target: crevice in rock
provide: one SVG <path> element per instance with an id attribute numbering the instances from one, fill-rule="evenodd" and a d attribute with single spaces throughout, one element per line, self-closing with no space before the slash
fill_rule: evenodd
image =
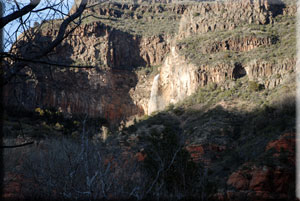
<path id="1" fill-rule="evenodd" d="M 236 63 L 234 64 L 235 66 L 233 70 L 232 77 L 232 78 L 237 79 L 238 79 L 245 76 L 247 74 L 245 69 L 240 63 Z"/>

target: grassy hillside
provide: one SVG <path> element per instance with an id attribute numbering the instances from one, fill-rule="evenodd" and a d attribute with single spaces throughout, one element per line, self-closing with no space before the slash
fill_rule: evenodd
<path id="1" fill-rule="evenodd" d="M 205 64 L 228 63 L 232 62 L 232 61 L 244 64 L 250 61 L 254 58 L 260 60 L 270 61 L 275 63 L 279 60 L 286 58 L 293 58 L 296 54 L 296 18 L 293 16 L 286 16 L 278 15 L 275 19 L 274 24 L 260 25 L 249 25 L 232 30 L 209 32 L 205 34 L 197 35 L 178 41 L 178 46 L 183 46 L 180 52 L 183 55 L 187 56 L 191 62 L 197 65 Z M 205 54 L 201 53 L 201 49 L 204 48 L 209 47 L 215 43 L 232 39 L 241 39 L 248 36 L 252 36 L 258 38 L 272 38 L 274 42 L 272 45 L 264 45 L 246 52 L 238 52 L 227 50 L 209 54 Z"/>

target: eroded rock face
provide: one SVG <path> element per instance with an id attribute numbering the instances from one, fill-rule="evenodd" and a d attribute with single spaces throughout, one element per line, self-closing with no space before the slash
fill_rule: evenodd
<path id="1" fill-rule="evenodd" d="M 247 75 L 250 80 L 255 80 L 265 85 L 266 88 L 273 88 L 282 82 L 294 68 L 296 59 L 286 59 L 273 63 L 266 61 L 250 59 L 248 63 L 225 62 L 221 60 L 213 64 L 192 64 L 188 58 L 179 54 L 179 50 L 186 47 L 175 44 L 177 40 L 193 35 L 222 30 L 230 30 L 245 23 L 252 24 L 261 24 L 272 23 L 274 16 L 279 14 L 290 15 L 295 14 L 295 8 L 290 6 L 282 8 L 282 4 L 273 4 L 268 0 L 246 1 L 206 2 L 188 5 L 178 4 L 166 8 L 156 5 L 148 7 L 144 5 L 137 6 L 121 4 L 112 5 L 94 10 L 100 14 L 117 18 L 125 14 L 119 10 L 126 9 L 133 12 L 131 17 L 135 19 L 135 10 L 157 13 L 164 12 L 164 9 L 183 16 L 181 20 L 178 35 L 172 36 L 163 34 L 155 36 L 144 36 L 128 33 L 98 22 L 93 22 L 79 26 L 76 30 L 63 41 L 48 58 L 53 62 L 57 62 L 68 65 L 73 64 L 86 66 L 92 65 L 97 67 L 93 69 L 70 69 L 64 70 L 46 66 L 42 67 L 35 65 L 30 68 L 24 68 L 22 72 L 26 78 L 19 83 L 6 86 L 4 90 L 4 103 L 10 106 L 22 105 L 26 109 L 32 110 L 37 107 L 53 107 L 69 114 L 87 113 L 91 116 L 97 116 L 106 118 L 110 121 L 116 123 L 135 115 L 148 114 L 149 102 L 154 75 L 136 74 L 133 69 L 141 67 L 160 65 L 158 74 L 160 75 L 157 97 L 161 100 L 159 109 L 163 109 L 168 105 L 179 101 L 194 93 L 200 87 L 212 83 L 220 84 L 227 79 L 235 79 Z M 217 41 L 204 45 L 199 51 L 205 54 L 228 51 L 243 52 L 248 52 L 264 46 L 272 45 L 277 41 L 272 37 L 258 37 L 251 35 L 232 37 L 221 41 Z M 36 39 L 37 46 L 49 42 L 59 30 L 55 29 L 43 29 Z M 19 43 L 18 54 L 26 56 L 30 51 L 39 51 L 33 46 Z M 90 9 L 85 12 L 92 12 Z"/>
<path id="2" fill-rule="evenodd" d="M 276 63 L 264 61 L 261 61 L 253 60 L 247 64 L 248 65 L 244 67 L 250 80 L 257 80 L 265 85 L 266 88 L 273 88 L 282 83 L 284 79 L 288 79 L 288 74 L 289 72 L 293 72 L 295 69 L 296 64 L 296 60 L 294 59 L 283 59 L 285 60 L 281 60 Z"/>
<path id="3" fill-rule="evenodd" d="M 182 38 L 189 36 L 196 33 L 205 33 L 210 31 L 221 30 L 231 30 L 235 28 L 240 24 L 249 23 L 249 24 L 256 23 L 264 24 L 272 21 L 272 13 L 268 9 L 269 5 L 267 0 L 259 1 L 253 1 L 253 3 L 249 0 L 247 1 L 231 1 L 211 3 L 204 3 L 193 6 L 187 9 L 184 14 L 181 20 L 179 32 L 179 37 Z"/>
<path id="4" fill-rule="evenodd" d="M 232 30 L 241 25 L 246 24 L 264 24 L 273 23 L 275 16 L 281 14 L 294 14 L 296 9 L 295 5 L 291 6 L 285 6 L 281 1 L 265 0 L 234 0 L 236 1 L 214 2 L 210 2 L 197 4 L 186 9 L 183 16 L 181 20 L 179 31 L 178 38 L 185 38 L 194 34 L 198 33 L 203 33 L 212 32 L 218 30 Z"/>
<path id="5" fill-rule="evenodd" d="M 228 50 L 230 51 L 247 52 L 260 46 L 265 45 L 267 46 L 272 44 L 275 43 L 275 39 L 271 37 L 263 37 L 249 36 L 245 36 L 247 37 L 234 38 L 230 38 L 230 39 L 219 42 L 214 42 L 208 46 L 203 46 L 202 51 L 203 54 L 207 54 L 219 52 Z"/>
<path id="6" fill-rule="evenodd" d="M 17 85 L 8 85 L 4 93 L 4 102 L 10 105 L 22 105 L 25 109 L 33 110 L 38 107 L 46 107 L 55 108 L 70 116 L 77 114 L 88 114 L 92 117 L 102 117 L 107 119 L 113 124 L 125 119 L 134 114 L 144 114 L 143 109 L 134 104 L 128 93 L 131 88 L 135 86 L 136 82 L 136 77 L 134 73 L 126 71 L 119 71 L 115 70 L 99 72 L 95 70 L 84 70 L 77 72 L 70 70 L 63 72 L 59 71 L 55 71 L 50 74 L 49 69 L 43 69 L 47 71 L 42 74 L 38 70 L 34 73 L 37 77 Z"/>
<path id="7" fill-rule="evenodd" d="M 175 47 L 171 47 L 171 54 L 166 59 L 161 68 L 160 75 L 161 75 L 160 84 L 161 88 L 159 93 L 163 100 L 161 104 L 165 107 L 171 103 L 175 103 L 182 100 L 188 96 L 196 92 L 197 88 L 212 83 L 220 84 L 228 79 L 236 79 L 247 75 L 249 79 L 256 81 L 262 84 L 267 88 L 273 88 L 287 79 L 289 79 L 289 74 L 295 70 L 296 59 L 286 59 L 274 64 L 273 62 L 260 60 L 261 61 L 253 60 L 243 65 L 236 63 L 224 63 L 220 62 L 213 65 L 207 65 L 205 64 L 196 66 L 195 64 L 189 63 L 188 59 L 178 54 Z"/>
<path id="8" fill-rule="evenodd" d="M 130 34 L 107 26 L 99 22 L 91 22 L 93 23 L 83 25 L 76 29 L 68 38 L 64 40 L 62 44 L 56 48 L 56 51 L 50 58 L 55 61 L 65 62 L 68 63 L 73 62 L 81 64 L 88 64 L 95 65 L 99 67 L 106 66 L 110 68 L 126 69 L 130 70 L 137 66 L 156 65 L 160 65 L 165 55 L 169 52 L 168 43 L 165 36 L 160 36 L 144 37 Z M 44 42 L 51 39 L 57 32 L 57 30 L 53 29 L 48 30 L 46 29 L 37 37 L 36 41 Z"/>
<path id="9" fill-rule="evenodd" d="M 103 117 L 113 124 L 116 124 L 134 115 L 141 115 L 145 113 L 144 108 L 131 98 L 129 92 L 138 82 L 137 77 L 133 70 L 136 66 L 156 65 L 161 63 L 169 47 L 163 36 L 156 36 L 145 38 L 133 35 L 109 28 L 100 23 L 95 22 L 90 24 L 81 26 L 60 45 L 56 48 L 54 53 L 48 56 L 52 63 L 57 62 L 61 64 L 72 65 L 92 65 L 97 67 L 94 69 L 88 69 L 84 68 L 80 69 L 73 68 L 61 69 L 55 67 L 31 65 L 23 69 L 21 73 L 25 76 L 24 80 L 18 84 L 6 85 L 4 92 L 4 103 L 10 106 L 21 106 L 29 110 L 33 110 L 38 107 L 52 107 L 57 109 L 70 116 L 73 114 L 87 114 L 93 117 Z M 44 43 L 50 40 L 57 32 L 57 30 L 46 30 L 37 36 L 37 43 Z M 29 47 L 22 47 L 19 52 L 25 55 Z"/>
<path id="10" fill-rule="evenodd" d="M 161 76 L 160 82 L 161 90 L 161 96 L 163 100 L 163 103 L 160 103 L 164 106 L 166 106 L 170 103 L 175 103 L 192 94 L 197 88 L 200 84 L 199 78 L 196 72 L 197 67 L 192 64 L 187 64 L 185 59 L 178 55 L 174 47 L 172 47 L 171 54 L 166 59 L 163 65 L 162 65 L 160 74 Z"/>

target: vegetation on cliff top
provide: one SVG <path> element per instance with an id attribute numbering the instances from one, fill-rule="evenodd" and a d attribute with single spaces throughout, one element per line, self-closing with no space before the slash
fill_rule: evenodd
<path id="1" fill-rule="evenodd" d="M 242 63 L 240 64 L 245 64 L 253 59 L 260 60 L 269 61 L 273 63 L 277 63 L 280 60 L 287 58 L 294 58 L 296 54 L 296 20 L 295 16 L 282 16 L 280 15 L 275 18 L 274 24 L 260 25 L 249 25 L 237 28 L 233 30 L 220 31 L 210 32 L 203 34 L 190 37 L 177 42 L 177 46 L 185 47 L 180 49 L 180 54 L 185 56 L 193 63 L 197 65 L 204 65 L 202 64 L 213 65 L 219 63 L 231 63 L 232 61 Z M 236 40 L 245 38 L 250 36 L 258 39 L 271 38 L 273 44 L 267 45 L 262 45 L 251 50 L 242 52 L 238 52 L 230 50 L 221 50 L 217 52 L 207 53 L 200 51 L 204 48 L 208 48 L 217 42 L 224 42 L 230 40 Z"/>
<path id="2" fill-rule="evenodd" d="M 174 7 L 174 4 L 152 4 L 143 6 L 120 4 L 104 4 L 99 7 L 92 8 L 90 14 L 89 12 L 84 15 L 88 16 L 84 19 L 83 24 L 94 22 L 100 22 L 106 25 L 111 27 L 131 34 L 138 35 L 152 36 L 155 35 L 174 35 L 177 31 L 179 26 L 179 22 L 181 14 L 176 11 L 177 10 L 173 11 Z M 102 13 L 101 15 L 99 9 L 103 9 Z"/>

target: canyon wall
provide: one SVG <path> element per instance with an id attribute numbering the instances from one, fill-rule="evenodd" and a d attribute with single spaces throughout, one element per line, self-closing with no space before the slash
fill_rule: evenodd
<path id="1" fill-rule="evenodd" d="M 104 117 L 114 124 L 124 121 L 135 115 L 150 114 L 149 107 L 150 94 L 154 77 L 159 74 L 157 94 L 156 100 L 160 99 L 158 109 L 164 109 L 168 104 L 177 102 L 194 93 L 198 88 L 213 82 L 219 84 L 228 79 L 235 79 L 247 75 L 250 80 L 256 80 L 268 88 L 276 87 L 294 69 L 295 61 L 294 57 L 289 57 L 276 62 L 252 58 L 246 62 L 237 62 L 233 59 L 229 62 L 225 62 L 222 58 L 213 63 L 206 62 L 202 60 L 198 63 L 193 62 L 189 56 L 182 54 L 182 50 L 189 48 L 177 42 L 196 36 L 225 31 L 234 31 L 246 26 L 272 24 L 276 25 L 275 16 L 295 16 L 296 9 L 294 5 L 274 4 L 267 0 L 245 1 L 205 2 L 191 4 L 175 4 L 170 7 L 164 7 L 160 5 L 134 5 L 110 4 L 84 12 L 91 13 L 97 12 L 99 16 L 112 18 L 116 21 L 127 20 L 138 20 L 145 17 L 150 24 L 155 22 L 154 14 L 167 12 L 174 14 L 173 21 L 178 20 L 179 25 L 178 32 L 173 35 L 168 34 L 148 35 L 130 33 L 112 26 L 101 19 L 85 23 L 81 25 L 63 41 L 47 59 L 67 66 L 71 64 L 84 66 L 93 65 L 95 69 L 81 68 L 57 68 L 53 66 L 45 65 L 30 64 L 21 72 L 25 77 L 16 79 L 16 83 L 8 84 L 4 90 L 4 103 L 9 106 L 21 106 L 32 111 L 35 107 L 53 107 L 68 115 L 85 113 L 95 117 Z M 203 54 L 205 58 L 217 53 L 232 52 L 236 54 L 252 52 L 259 48 L 277 45 L 279 39 L 268 35 L 258 36 L 254 35 L 231 36 L 221 40 L 216 39 L 208 44 L 202 40 L 197 42 L 201 48 L 196 49 L 196 52 Z M 45 28 L 35 37 L 35 44 L 40 45 L 47 43 L 57 34 L 58 30 Z M 38 51 L 30 44 L 21 43 L 15 44 L 19 54 L 25 56 L 30 51 Z M 138 73 L 138 67 L 142 68 L 159 65 L 157 74 Z M 160 20 L 169 18 L 160 15 Z M 131 14 L 124 18 L 125 13 Z"/>
<path id="2" fill-rule="evenodd" d="M 243 0 L 235 0 L 231 1 L 219 1 L 213 2 L 201 3 L 188 7 L 185 11 L 181 19 L 178 37 L 180 38 L 189 36 L 195 34 L 211 32 L 221 30 L 232 30 L 240 26 L 255 24 L 266 24 L 274 22 L 274 18 L 278 15 L 283 15 L 294 14 L 296 9 L 295 5 L 291 6 L 290 5 L 278 0 Z"/>
<path id="3" fill-rule="evenodd" d="M 141 115 L 145 113 L 144 108 L 135 104 L 129 94 L 130 89 L 135 87 L 138 79 L 133 71 L 136 67 L 141 66 L 160 64 L 169 50 L 167 43 L 163 36 L 158 36 L 144 37 L 132 35 L 106 26 L 98 22 L 82 25 L 63 41 L 48 58 L 53 63 L 57 63 L 65 65 L 95 66 L 95 69 L 83 68 L 63 68 L 46 65 L 31 65 L 23 69 L 20 73 L 24 76 L 18 84 L 9 84 L 5 87 L 4 94 L 4 102 L 10 106 L 19 106 L 29 110 L 33 110 L 38 107 L 44 108 L 45 107 L 55 108 L 59 110 L 69 117 L 75 114 L 88 114 L 92 117 L 102 117 L 107 119 L 112 124 L 116 124 L 127 119 L 133 115 Z M 57 29 L 44 29 L 36 38 L 36 43 L 42 44 L 50 40 L 57 33 Z M 19 54 L 24 55 L 28 54 L 28 49 L 35 51 L 30 44 L 27 47 L 22 44 L 18 44 L 20 48 Z"/>
<path id="4" fill-rule="evenodd" d="M 286 55 L 284 59 L 275 58 L 276 62 L 268 58 L 251 58 L 251 53 L 260 47 L 260 51 L 265 47 L 274 46 L 280 42 L 278 38 L 273 35 L 261 35 L 257 34 L 251 35 L 240 35 L 234 36 L 234 31 L 252 24 L 262 25 L 267 24 L 274 24 L 276 26 L 274 19 L 277 15 L 288 16 L 294 16 L 296 12 L 295 6 L 289 4 L 284 6 L 278 2 L 264 0 L 266 1 L 238 1 L 214 2 L 202 3 L 188 7 L 185 11 L 180 21 L 179 31 L 175 38 L 180 41 L 190 37 L 212 34 L 215 32 L 222 34 L 230 31 L 227 38 L 221 41 L 212 37 L 208 44 L 204 40 L 192 41 L 200 44 L 194 49 L 205 57 L 209 56 L 211 60 L 218 60 L 215 62 L 209 62 L 199 59 L 199 63 L 195 63 L 188 56 L 180 54 L 181 50 L 188 47 L 177 42 L 171 43 L 171 53 L 166 57 L 165 61 L 161 67 L 160 76 L 160 90 L 161 104 L 164 109 L 168 104 L 180 101 L 194 93 L 200 87 L 212 83 L 220 84 L 229 79 L 234 80 L 247 75 L 250 81 L 254 81 L 260 83 L 266 88 L 272 89 L 290 77 L 290 73 L 294 72 L 296 63 L 296 59 L 291 55 Z M 241 62 L 237 59 L 228 59 L 223 57 L 216 59 L 213 57 L 220 52 L 231 53 L 237 54 L 243 53 L 244 57 L 250 57 L 245 61 Z M 218 33 L 214 35 L 218 38 Z M 270 50 L 270 58 L 272 53 Z M 192 43 L 191 46 L 196 46 Z M 249 51 L 249 56 L 246 55 Z"/>

